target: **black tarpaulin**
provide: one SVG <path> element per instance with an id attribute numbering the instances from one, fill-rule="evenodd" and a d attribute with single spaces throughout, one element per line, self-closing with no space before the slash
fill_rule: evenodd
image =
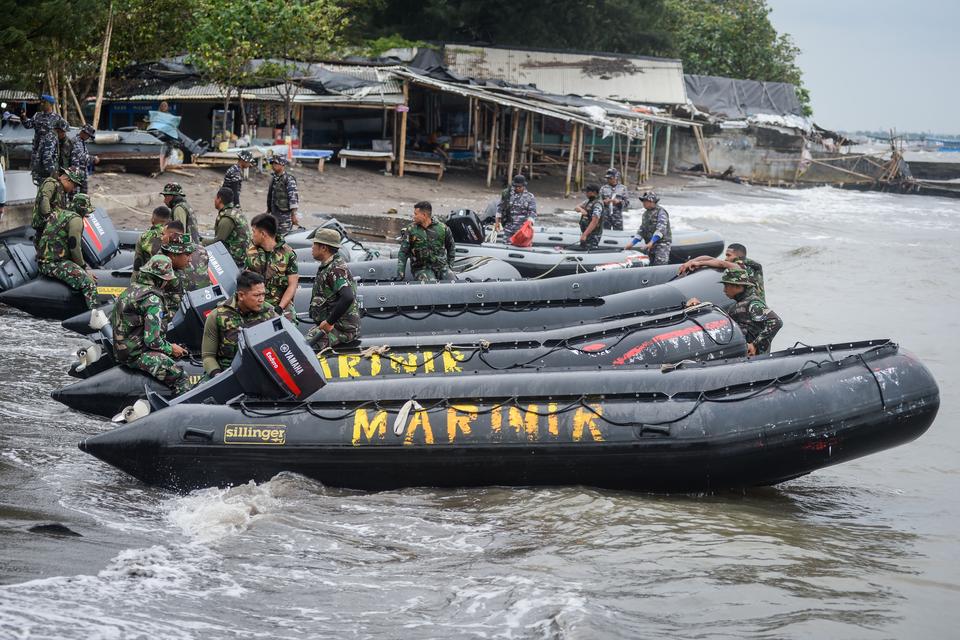
<path id="1" fill-rule="evenodd" d="M 758 114 L 791 115 L 802 115 L 802 108 L 798 99 L 795 86 L 789 83 L 765 82 L 710 76 L 685 74 L 684 78 L 687 97 L 698 110 L 731 119 L 739 119 Z"/>

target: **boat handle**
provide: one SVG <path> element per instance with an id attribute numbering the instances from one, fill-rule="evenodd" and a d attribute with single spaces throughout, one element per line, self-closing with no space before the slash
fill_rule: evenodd
<path id="1" fill-rule="evenodd" d="M 192 427 L 188 427 L 184 430 L 183 437 L 184 440 L 191 439 L 198 439 L 212 441 L 214 434 L 214 430 L 208 430 Z"/>
<path id="2" fill-rule="evenodd" d="M 523 254 L 512 253 L 508 253 L 508 257 L 520 259 L 524 258 Z"/>

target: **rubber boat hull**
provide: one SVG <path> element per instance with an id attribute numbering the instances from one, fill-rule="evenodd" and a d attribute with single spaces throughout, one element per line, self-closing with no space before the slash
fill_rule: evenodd
<path id="1" fill-rule="evenodd" d="M 319 356 L 321 371 L 328 382 L 351 382 L 358 379 L 381 378 L 398 375 L 421 376 L 427 375 L 456 376 L 488 371 L 538 370 L 588 366 L 610 368 L 657 366 L 692 359 L 703 360 L 727 358 L 745 354 L 746 346 L 740 329 L 724 314 L 714 308 L 682 309 L 654 316 L 632 317 L 535 333 L 499 331 L 473 335 L 449 334 L 430 336 L 388 336 L 362 339 L 353 344 L 327 351 Z M 170 390 L 145 374 L 122 367 L 113 367 L 54 391 L 52 398 L 77 411 L 110 418 L 143 396 L 145 387 L 165 398 L 172 396 Z M 199 361 L 185 361 L 183 365 L 194 384 L 199 381 L 203 371 Z"/>
<path id="2" fill-rule="evenodd" d="M 707 255 L 714 257 L 719 256 L 725 248 L 723 239 L 717 232 L 706 230 L 674 231 L 670 257 L 671 263 L 681 263 L 692 258 Z M 579 229 L 571 227 L 542 226 L 534 228 L 533 247 L 551 247 L 576 245 L 579 241 L 580 233 Z M 599 250 L 607 249 L 615 251 L 621 250 L 629 239 L 634 236 L 634 231 L 622 231 L 604 230 L 599 243 Z"/>
<path id="3" fill-rule="evenodd" d="M 146 483 L 181 490 L 267 481 L 282 471 L 301 474 L 327 485 L 365 490 L 387 490 L 417 486 L 433 487 L 582 485 L 625 490 L 687 492 L 773 484 L 911 441 L 927 431 L 939 408 L 939 390 L 931 374 L 916 358 L 887 342 L 795 349 L 766 356 L 684 366 L 665 374 L 657 369 L 613 371 L 549 371 L 506 376 L 496 373 L 454 377 L 403 377 L 388 383 L 374 379 L 327 385 L 302 403 L 241 401 L 226 405 L 177 405 L 157 411 L 135 422 L 82 440 L 80 448 Z"/>

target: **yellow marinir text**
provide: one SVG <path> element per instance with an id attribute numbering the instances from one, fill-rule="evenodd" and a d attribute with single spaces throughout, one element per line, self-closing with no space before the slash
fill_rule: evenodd
<path id="1" fill-rule="evenodd" d="M 462 373 L 461 363 L 467 359 L 463 352 L 456 350 L 446 350 L 439 353 L 431 351 L 416 351 L 365 355 L 353 354 L 341 354 L 334 356 L 319 356 L 319 364 L 326 379 L 345 379 L 392 374 L 434 373 L 441 371 L 445 374 Z"/>

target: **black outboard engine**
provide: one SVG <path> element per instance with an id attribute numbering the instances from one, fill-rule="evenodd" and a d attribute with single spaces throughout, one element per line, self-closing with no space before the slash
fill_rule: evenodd
<path id="1" fill-rule="evenodd" d="M 232 296 L 235 291 L 236 283 L 240 270 L 221 241 L 207 247 L 208 261 L 208 274 L 213 285 L 220 285 L 227 297 Z"/>
<path id="2" fill-rule="evenodd" d="M 317 357 L 295 325 L 285 318 L 278 317 L 241 330 L 237 353 L 229 369 L 168 402 L 155 393 L 147 395 L 152 410 L 175 404 L 198 404 L 207 403 L 222 404 L 240 396 L 262 400 L 306 400 L 325 385 L 325 380 Z M 126 419 L 142 417 L 142 412 L 128 415 L 125 411 Z"/>
<path id="3" fill-rule="evenodd" d="M 483 243 L 484 239 L 484 233 L 483 226 L 478 216 L 473 210 L 461 209 L 450 214 L 447 219 L 446 224 L 451 229 L 455 241 L 459 244 L 471 244 L 478 245 Z"/>
<path id="4" fill-rule="evenodd" d="M 97 209 L 83 218 L 84 226 L 82 237 L 82 249 L 83 255 L 88 265 L 93 268 L 100 268 L 118 253 L 120 244 L 119 236 L 110 218 L 103 209 Z"/>
<path id="5" fill-rule="evenodd" d="M 205 321 L 207 317 L 217 306 L 226 301 L 229 297 L 221 285 L 213 285 L 199 290 L 187 292 L 183 298 L 179 309 L 168 325 L 167 337 L 170 342 L 185 345 L 189 347 L 201 345 Z"/>
<path id="6" fill-rule="evenodd" d="M 38 274 L 38 267 L 35 247 L 28 243 L 9 243 L 5 241 L 0 241 L 0 291 L 7 291 L 36 278 Z"/>

